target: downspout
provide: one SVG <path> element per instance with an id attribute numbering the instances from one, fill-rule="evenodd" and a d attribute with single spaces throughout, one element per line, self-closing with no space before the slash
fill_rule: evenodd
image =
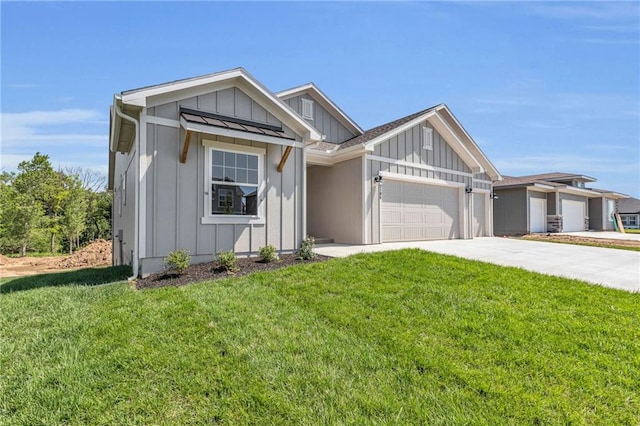
<path id="1" fill-rule="evenodd" d="M 139 165 L 139 161 L 135 163 L 137 169 L 135 190 L 134 205 L 134 215 L 135 219 L 134 228 L 134 255 L 132 259 L 132 276 L 128 278 L 128 281 L 132 281 L 138 277 L 138 273 L 139 263 L 138 259 L 139 235 L 139 199 L 140 185 L 139 172 L 140 174 Z M 120 118 L 133 123 L 135 128 L 134 137 L 134 144 L 136 148 L 136 154 L 139 158 L 140 153 L 139 138 L 139 121 L 127 115 L 123 114 L 117 103 L 117 98 L 114 97 L 114 110 Z"/>

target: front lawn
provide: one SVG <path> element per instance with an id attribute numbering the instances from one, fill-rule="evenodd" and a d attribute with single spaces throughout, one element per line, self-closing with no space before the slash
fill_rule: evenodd
<path id="1" fill-rule="evenodd" d="M 0 424 L 11 424 L 463 424 L 637 424 L 640 417 L 640 296 L 563 279 L 415 250 L 406 250 L 355 256 L 188 286 L 136 291 L 127 283 L 98 287 L 57 285 L 0 294 Z"/>

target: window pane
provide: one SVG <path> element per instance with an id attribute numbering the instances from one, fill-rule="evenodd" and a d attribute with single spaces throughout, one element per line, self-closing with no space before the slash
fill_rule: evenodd
<path id="1" fill-rule="evenodd" d="M 247 215 L 257 215 L 258 200 L 257 197 L 257 187 L 242 186 L 241 188 L 244 194 L 242 202 L 243 202 L 244 214 Z"/>
<path id="2" fill-rule="evenodd" d="M 249 170 L 248 173 L 248 177 L 246 182 L 252 184 L 258 184 L 258 172 L 253 170 Z"/>
<path id="3" fill-rule="evenodd" d="M 236 167 L 241 168 L 247 168 L 247 157 L 249 157 L 245 154 L 237 154 L 236 157 Z"/>
<path id="4" fill-rule="evenodd" d="M 236 163 L 235 164 L 236 155 L 235 153 L 231 153 L 225 152 L 224 155 L 224 163 L 225 167 L 235 167 Z"/>
<path id="5" fill-rule="evenodd" d="M 213 150 L 212 153 L 212 163 L 213 165 L 222 166 L 223 164 L 223 154 L 221 151 L 217 151 Z"/>
<path id="6" fill-rule="evenodd" d="M 248 183 L 247 178 L 247 170 L 245 169 L 237 169 L 236 174 L 237 182 L 240 183 Z"/>
<path id="7" fill-rule="evenodd" d="M 215 180 L 222 180 L 224 176 L 223 171 L 223 167 L 215 166 L 213 166 L 212 175 L 212 179 Z"/>
<path id="8" fill-rule="evenodd" d="M 258 209 L 257 187 L 250 186 L 222 185 L 212 184 L 211 206 L 212 206 L 211 212 L 215 215 L 257 215 Z"/>
<path id="9" fill-rule="evenodd" d="M 258 157 L 253 155 L 249 155 L 248 158 L 248 169 L 258 170 Z"/>
<path id="10" fill-rule="evenodd" d="M 236 180 L 235 168 L 226 167 L 224 169 L 224 180 L 226 181 L 235 182 Z"/>

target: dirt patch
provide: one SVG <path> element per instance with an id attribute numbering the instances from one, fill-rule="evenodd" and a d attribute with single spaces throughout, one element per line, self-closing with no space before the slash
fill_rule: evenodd
<path id="1" fill-rule="evenodd" d="M 276 262 L 264 263 L 258 258 L 238 258 L 239 271 L 233 274 L 227 272 L 220 269 L 217 262 L 211 262 L 193 265 L 189 266 L 185 273 L 180 275 L 170 272 L 163 272 L 151 275 L 145 278 L 136 280 L 135 284 L 136 288 L 141 289 L 153 288 L 169 286 L 181 286 L 202 281 L 219 279 L 231 276 L 241 276 L 261 271 L 273 270 L 294 265 L 314 263 L 324 261 L 329 259 L 329 257 L 318 255 L 312 260 L 303 260 L 297 259 L 297 255 L 293 254 L 280 255 L 280 260 Z"/>
<path id="2" fill-rule="evenodd" d="M 66 256 L 34 257 L 12 258 L 0 255 L 0 266 L 0 278 L 16 277 L 46 273 L 64 270 L 91 267 L 111 266 L 111 242 L 106 240 L 95 240 L 84 248 L 70 255 Z"/>
<path id="3" fill-rule="evenodd" d="M 640 241 L 597 238 L 593 238 L 560 234 L 529 234 L 521 237 L 522 239 L 566 243 L 595 245 L 603 247 L 616 247 L 614 246 L 633 247 L 640 248 Z"/>

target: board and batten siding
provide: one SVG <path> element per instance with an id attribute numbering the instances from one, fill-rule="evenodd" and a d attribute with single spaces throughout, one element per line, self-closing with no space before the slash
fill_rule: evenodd
<path id="1" fill-rule="evenodd" d="M 506 188 L 504 189 L 493 189 L 498 198 L 493 200 L 493 210 L 494 232 L 495 236 L 524 234 L 528 232 L 528 197 L 526 188 Z"/>
<path id="2" fill-rule="evenodd" d="M 473 183 L 473 187 L 478 189 L 491 190 L 492 188 L 492 180 L 490 176 L 485 172 L 481 173 L 478 173 L 473 175 L 474 180 Z M 479 180 L 481 181 L 476 181 Z"/>
<path id="3" fill-rule="evenodd" d="M 308 190 L 307 194 L 308 216 L 308 234 L 315 237 L 330 238 L 336 243 L 359 244 L 363 243 L 362 234 L 362 161 L 361 156 L 353 159 L 338 163 L 332 167 L 310 166 L 307 171 Z"/>
<path id="4" fill-rule="evenodd" d="M 148 122 L 145 124 L 146 142 L 144 146 L 148 166 L 142 180 L 145 190 L 145 231 L 144 251 L 140 251 L 141 271 L 144 276 L 163 269 L 163 259 L 169 252 L 180 249 L 188 249 L 194 263 L 210 261 L 215 253 L 232 250 L 239 255 L 257 254 L 259 248 L 272 243 L 278 250 L 288 252 L 298 249 L 303 238 L 304 190 L 302 186 L 304 169 L 302 148 L 293 148 L 281 174 L 276 170 L 286 147 L 243 139 L 193 133 L 185 164 L 179 161 L 185 134 L 184 128 Z M 263 166 L 265 182 L 263 205 L 264 223 L 256 224 L 202 224 L 205 208 L 205 148 L 202 141 L 206 140 L 215 141 L 264 149 Z M 237 88 L 230 88 L 154 107 L 147 110 L 147 115 L 178 121 L 180 106 L 276 125 L 283 125 L 275 117 Z M 302 138 L 284 125 L 283 129 L 299 142 Z"/>
<path id="5" fill-rule="evenodd" d="M 179 106 L 222 115 L 243 119 L 282 127 L 286 134 L 299 140 L 298 135 L 280 121 L 254 100 L 237 87 L 233 87 L 196 96 L 160 105 L 147 109 L 147 115 L 176 120 L 179 120 Z"/>
<path id="6" fill-rule="evenodd" d="M 113 265 L 131 265 L 135 241 L 135 199 L 137 168 L 137 156 L 134 148 L 127 154 L 117 152 L 115 160 L 114 192 L 112 202 L 113 228 L 112 232 L 113 248 Z"/>
<path id="7" fill-rule="evenodd" d="M 298 115 L 302 116 L 302 98 L 313 101 L 313 120 L 306 120 L 323 134 L 326 136 L 326 142 L 341 143 L 354 137 L 357 136 L 348 129 L 336 118 L 310 96 L 302 95 L 289 98 L 283 101 L 292 108 Z"/>

